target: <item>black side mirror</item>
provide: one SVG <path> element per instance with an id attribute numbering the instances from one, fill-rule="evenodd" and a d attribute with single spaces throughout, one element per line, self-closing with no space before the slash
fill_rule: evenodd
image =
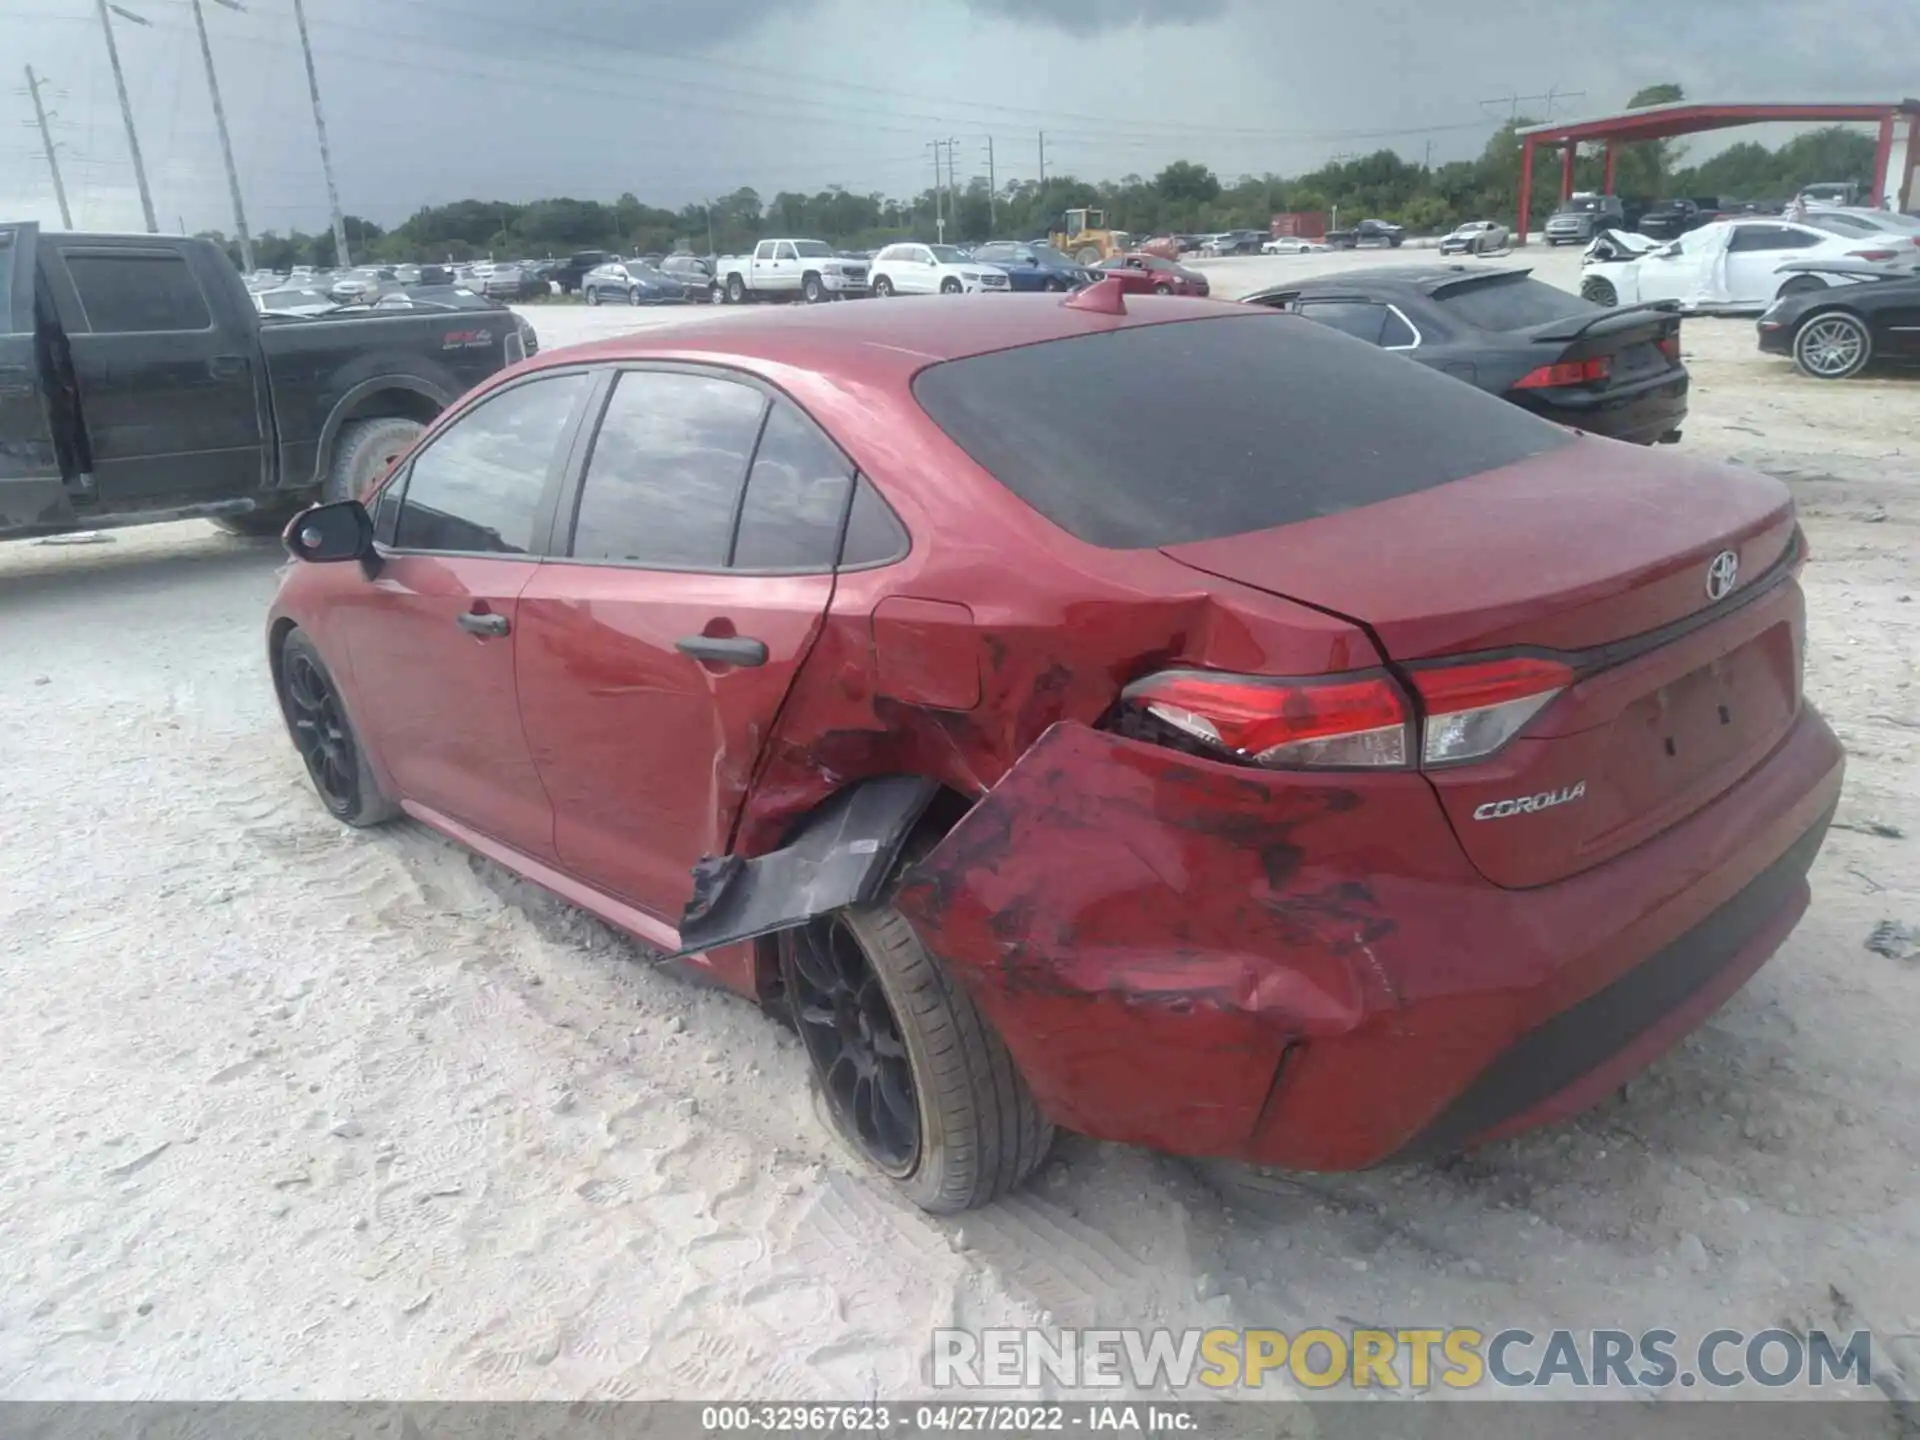
<path id="1" fill-rule="evenodd" d="M 289 526 L 285 536 L 286 547 L 294 559 L 311 563 L 368 562 L 375 558 L 373 521 L 365 508 L 356 499 L 314 506 L 299 514 Z"/>

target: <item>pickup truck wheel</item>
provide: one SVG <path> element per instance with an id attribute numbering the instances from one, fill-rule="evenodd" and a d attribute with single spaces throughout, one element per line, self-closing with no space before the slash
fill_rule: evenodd
<path id="1" fill-rule="evenodd" d="M 745 303 L 746 297 L 746 290 L 742 278 L 736 273 L 728 278 L 726 290 L 728 302 L 736 305 Z"/>
<path id="2" fill-rule="evenodd" d="M 819 303 L 826 297 L 820 276 L 814 272 L 808 272 L 803 279 L 802 292 L 804 300 L 810 304 Z"/>
<path id="3" fill-rule="evenodd" d="M 297 627 L 288 632 L 280 650 L 276 689 L 290 736 L 328 813 L 347 824 L 363 828 L 383 823 L 399 815 L 398 805 L 382 791 L 366 757 L 337 686 L 315 644 Z"/>
<path id="4" fill-rule="evenodd" d="M 991 1031 L 968 995 L 925 949 L 905 917 L 885 906 L 834 912 L 780 938 L 782 977 L 828 1119 L 852 1149 L 898 1184 L 907 1197 L 927 1212 L 947 1214 L 983 1205 L 1014 1188 L 1043 1161 L 1054 1136 L 999 1038 Z"/>
<path id="5" fill-rule="evenodd" d="M 412 445 L 425 428 L 418 422 L 400 417 L 382 417 L 348 422 L 342 426 L 335 443 L 333 458 L 323 482 L 321 500 L 328 502 L 361 498 L 370 484 L 402 453 Z"/>

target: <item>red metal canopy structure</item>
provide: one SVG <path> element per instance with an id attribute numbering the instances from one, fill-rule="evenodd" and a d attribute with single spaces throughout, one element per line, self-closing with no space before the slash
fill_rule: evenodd
<path id="1" fill-rule="evenodd" d="M 1537 149 L 1545 145 L 1561 151 L 1561 200 L 1572 195 L 1575 151 L 1582 142 L 1605 146 L 1605 193 L 1614 192 L 1615 146 L 1764 122 L 1867 123 L 1879 125 L 1873 192 L 1877 205 L 1890 199 L 1894 209 L 1906 210 L 1914 201 L 1916 167 L 1920 165 L 1920 100 L 1877 103 L 1763 103 L 1717 104 L 1682 101 L 1639 108 L 1604 117 L 1540 124 L 1517 131 L 1524 142 L 1515 243 L 1525 243 L 1528 234 L 1530 196 Z"/>

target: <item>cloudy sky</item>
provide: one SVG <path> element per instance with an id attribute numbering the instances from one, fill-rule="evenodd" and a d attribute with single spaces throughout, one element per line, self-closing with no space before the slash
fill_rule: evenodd
<path id="1" fill-rule="evenodd" d="M 762 193 L 837 185 L 907 196 L 932 183 L 931 140 L 956 139 L 960 177 L 986 172 L 989 137 L 999 180 L 1035 175 L 1044 129 L 1048 172 L 1112 178 L 1189 157 L 1224 174 L 1303 171 L 1331 157 L 1387 147 L 1436 162 L 1475 154 L 1518 96 L 1521 111 L 1559 116 L 1616 109 L 1640 85 L 1678 79 L 1693 98 L 1882 100 L 1920 92 L 1920 0 L 943 0 L 305 0 L 345 209 L 392 225 L 424 202 L 566 194 L 610 199 L 624 191 L 673 207 L 750 184 Z M 205 10 L 253 230 L 321 229 L 327 210 L 291 0 L 246 0 L 240 13 L 209 2 Z M 93 0 L 2 0 L 0 54 L 44 76 L 77 227 L 139 228 L 132 169 Z M 113 21 L 162 227 L 233 227 L 189 0 L 121 0 L 150 24 Z M 59 219 L 20 73 L 10 67 L 0 97 L 0 217 Z M 1737 133 L 1692 141 L 1696 156 L 1749 133 Z"/>

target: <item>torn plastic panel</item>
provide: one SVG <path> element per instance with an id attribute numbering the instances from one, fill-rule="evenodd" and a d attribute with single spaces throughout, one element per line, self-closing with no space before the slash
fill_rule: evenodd
<path id="1" fill-rule="evenodd" d="M 1434 831 L 1440 820 L 1431 798 L 1403 779 L 1351 774 L 1256 776 L 1067 721 L 1053 726 L 937 847 L 906 871 L 892 901 L 984 1009 L 1049 1117 L 1082 1133 L 1143 1143 L 1178 1153 L 1232 1153 L 1252 1136 L 1289 1044 L 1349 1033 L 1371 1015 L 1397 1006 L 1396 984 L 1374 953 L 1399 927 L 1375 886 L 1374 867 L 1395 868 L 1379 833 Z"/>
<path id="2" fill-rule="evenodd" d="M 872 778 L 829 799 L 788 845 L 747 861 L 736 855 L 704 858 L 694 869 L 694 889 L 679 926 L 682 947 L 674 958 L 777 932 L 846 906 L 864 904 L 874 899 L 898 858 L 904 843 L 938 791 L 938 783 L 914 775 Z"/>

